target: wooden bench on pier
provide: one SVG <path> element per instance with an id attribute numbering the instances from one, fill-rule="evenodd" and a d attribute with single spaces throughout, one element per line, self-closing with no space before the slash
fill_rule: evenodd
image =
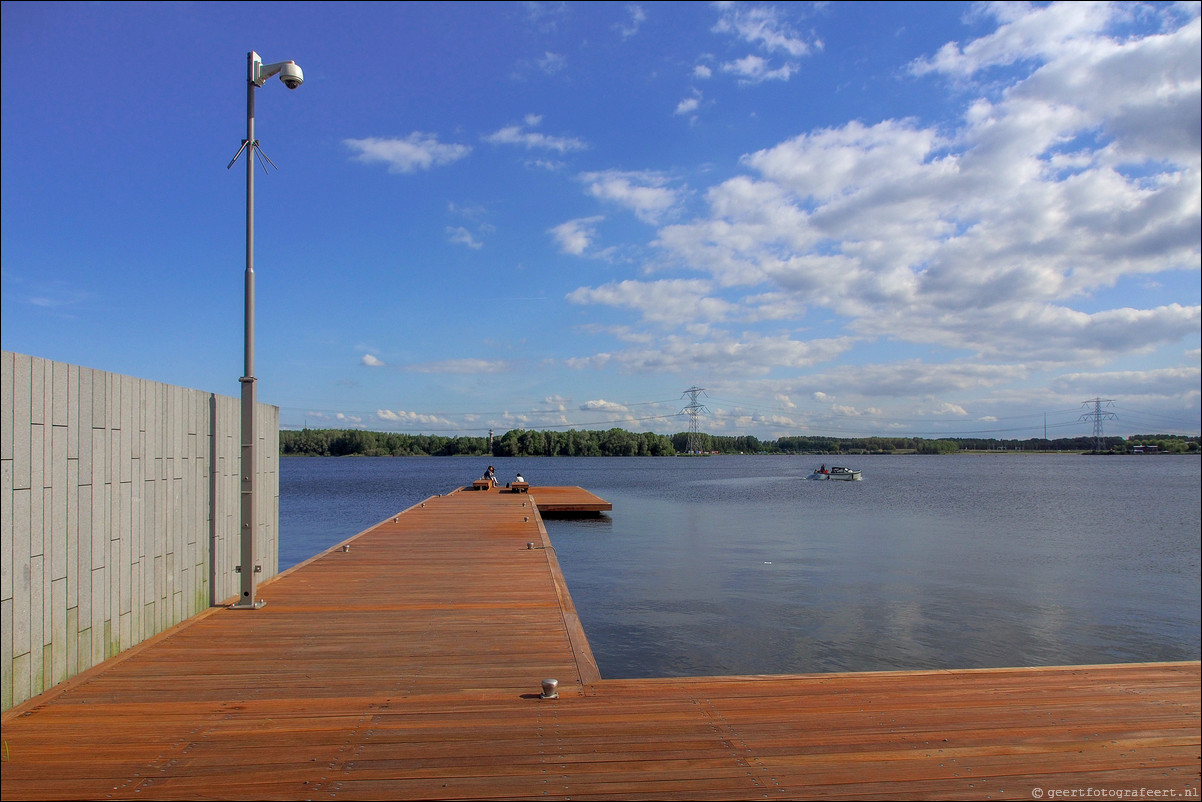
<path id="1" fill-rule="evenodd" d="M 510 486 L 512 492 L 517 493 L 526 493 L 529 489 L 529 482 L 513 482 Z"/>
<path id="2" fill-rule="evenodd" d="M 491 489 L 493 485 L 491 480 L 482 478 L 474 481 L 472 487 L 475 490 L 487 490 Z"/>

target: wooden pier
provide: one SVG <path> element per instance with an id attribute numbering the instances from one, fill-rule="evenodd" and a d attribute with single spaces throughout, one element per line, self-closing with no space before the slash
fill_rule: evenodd
<path id="1" fill-rule="evenodd" d="M 544 505 L 607 509 L 608 503 L 577 488 L 535 488 L 526 493 L 462 490 L 429 499 L 261 585 L 261 610 L 213 609 L 3 715 L 0 790 L 4 799 L 813 799 L 1034 799 L 1069 795 L 1199 798 L 1200 670 L 1198 662 L 973 670 L 622 680 L 601 679 L 539 514 Z M 558 699 L 542 698 L 542 680 L 558 679 Z"/>

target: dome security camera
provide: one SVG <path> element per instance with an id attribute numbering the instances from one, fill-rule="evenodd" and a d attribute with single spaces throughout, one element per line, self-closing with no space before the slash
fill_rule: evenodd
<path id="1" fill-rule="evenodd" d="M 281 67 L 279 74 L 280 79 L 288 89 L 293 90 L 299 87 L 303 82 L 303 73 L 300 67 L 293 62 L 288 62 Z"/>

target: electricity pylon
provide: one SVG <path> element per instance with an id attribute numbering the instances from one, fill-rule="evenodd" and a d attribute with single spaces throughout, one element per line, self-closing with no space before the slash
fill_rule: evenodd
<path id="1" fill-rule="evenodd" d="M 702 450 L 698 428 L 698 416 L 703 412 L 708 412 L 707 408 L 702 404 L 698 402 L 698 396 L 706 394 L 704 389 L 694 386 L 683 392 L 682 397 L 686 395 L 689 397 L 689 402 L 679 414 L 688 414 L 690 418 L 690 428 L 687 443 L 687 451 L 691 453 L 698 453 Z"/>
<path id="2" fill-rule="evenodd" d="M 1113 406 L 1113 400 L 1096 398 L 1082 403 L 1083 407 L 1093 406 L 1093 411 L 1082 414 L 1079 420 L 1093 420 L 1093 434 L 1095 441 L 1095 452 L 1102 452 L 1103 427 L 1103 420 L 1113 420 L 1118 418 L 1115 413 L 1102 411 L 1103 402 L 1108 406 Z"/>

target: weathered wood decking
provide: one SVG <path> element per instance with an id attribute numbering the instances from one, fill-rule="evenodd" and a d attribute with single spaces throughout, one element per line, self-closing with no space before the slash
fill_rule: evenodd
<path id="1" fill-rule="evenodd" d="M 428 500 L 260 586 L 267 606 L 257 611 L 212 610 L 4 715 L 1 787 L 3 799 L 335 799 L 560 799 L 1030 798 L 1073 789 L 1171 791 L 1179 798 L 1198 798 L 1200 663 L 609 681 L 600 679 L 535 507 L 577 492 L 535 487 L 527 494 L 469 491 Z M 542 679 L 558 678 L 560 699 L 539 699 Z"/>

